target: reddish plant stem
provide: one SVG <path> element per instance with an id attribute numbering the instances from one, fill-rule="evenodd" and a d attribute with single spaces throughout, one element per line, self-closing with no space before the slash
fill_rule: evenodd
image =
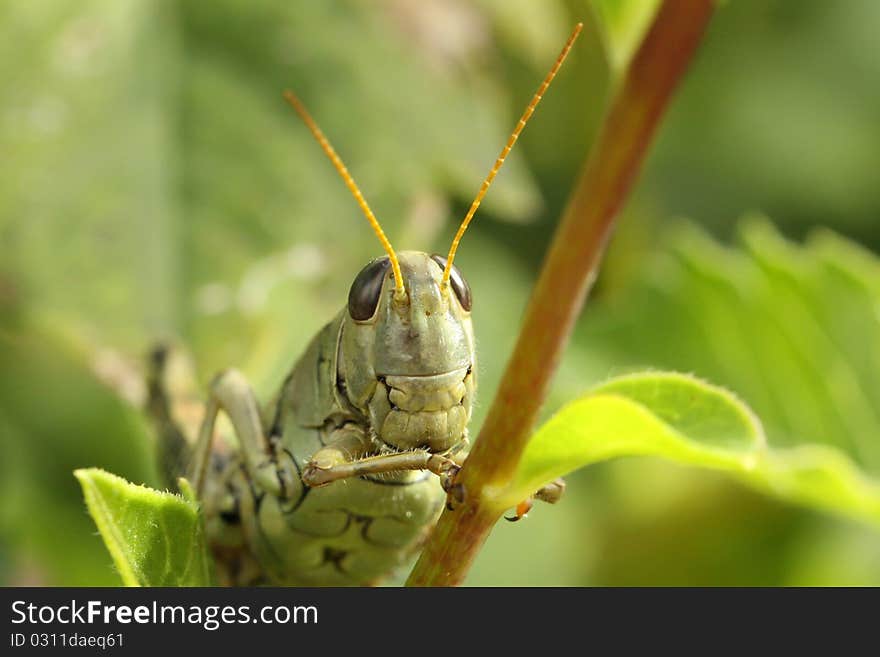
<path id="1" fill-rule="evenodd" d="M 677 84 L 691 60 L 713 11 L 713 0 L 666 0 L 658 11 L 650 29 L 629 66 L 553 239 L 530 301 L 519 337 L 485 422 L 458 479 L 467 494 L 464 502 L 452 512 L 443 513 L 407 584 L 417 586 L 459 585 L 463 580 L 477 553 L 504 509 L 496 506 L 486 491 L 504 487 L 512 479 L 577 318 L 598 271 L 603 252 L 616 219 L 641 166 L 658 123 Z"/>

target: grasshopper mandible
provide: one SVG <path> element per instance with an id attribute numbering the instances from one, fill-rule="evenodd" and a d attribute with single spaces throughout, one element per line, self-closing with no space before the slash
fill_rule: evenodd
<path id="1" fill-rule="evenodd" d="M 333 164 L 373 228 L 387 255 L 369 262 L 353 280 L 347 306 L 315 336 L 268 406 L 262 409 L 244 376 L 233 369 L 216 375 L 193 447 L 171 416 L 170 396 L 162 386 L 162 354 L 158 351 L 150 384 L 152 412 L 158 421 L 166 465 L 188 460 L 185 472 L 201 502 L 221 582 L 231 584 L 355 585 L 376 583 L 413 553 L 435 522 L 447 497 L 463 494 L 454 482 L 468 446 L 468 425 L 476 388 L 474 336 L 471 320 L 472 295 L 469 286 L 453 263 L 459 242 L 501 166 L 569 52 L 583 25 L 578 24 L 526 109 L 479 190 L 457 232 L 446 257 L 414 251 L 396 252 L 342 161 L 300 101 L 290 91 L 284 94 Z M 238 446 L 224 454 L 214 449 L 216 418 L 221 410 L 228 416 L 237 438 Z M 535 498 L 555 502 L 564 486 L 559 482 L 536 493 Z M 529 500 L 517 507 L 517 520 L 530 508 Z"/>

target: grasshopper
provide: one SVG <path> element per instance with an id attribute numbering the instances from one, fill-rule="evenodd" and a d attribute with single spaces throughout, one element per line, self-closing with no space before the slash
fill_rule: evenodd
<path id="1" fill-rule="evenodd" d="M 367 264 L 354 279 L 346 305 L 312 340 L 269 404 L 262 409 L 245 377 L 234 369 L 215 376 L 195 440 L 187 439 L 182 424 L 173 417 L 172 396 L 164 384 L 165 351 L 156 351 L 150 383 L 150 409 L 158 424 L 165 471 L 182 474 L 177 464 L 188 461 L 184 473 L 200 498 L 220 581 L 225 584 L 360 585 L 376 583 L 400 565 L 417 549 L 444 507 L 465 494 L 454 480 L 468 448 L 468 428 L 477 385 L 471 290 L 454 261 L 459 242 L 501 166 L 569 52 L 582 27 L 579 23 L 526 109 L 479 190 L 457 232 L 446 257 L 415 251 L 396 252 L 344 164 L 301 102 L 290 91 L 284 94 L 333 164 L 378 237 L 386 255 Z M 216 420 L 221 410 L 229 418 L 237 440 L 237 447 L 216 448 Z M 561 480 L 534 494 L 537 499 L 556 501 L 564 488 Z M 519 505 L 514 520 L 526 514 L 531 500 Z"/>

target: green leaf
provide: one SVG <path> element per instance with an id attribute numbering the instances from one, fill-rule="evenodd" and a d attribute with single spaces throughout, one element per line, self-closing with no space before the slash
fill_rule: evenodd
<path id="1" fill-rule="evenodd" d="M 644 373 L 615 378 L 593 389 L 588 395 L 567 405 L 537 431 L 527 448 L 512 485 L 497 498 L 505 507 L 525 498 L 546 483 L 583 466 L 621 456 L 652 455 L 688 465 L 723 471 L 758 489 L 790 501 L 868 522 L 880 527 L 880 483 L 866 479 L 843 453 L 825 446 L 804 446 L 792 449 L 768 449 L 761 424 L 748 407 L 729 392 L 688 375 L 669 373 Z"/>
<path id="2" fill-rule="evenodd" d="M 205 586 L 211 583 L 210 569 L 203 527 L 198 505 L 188 484 L 183 485 L 184 497 L 132 484 L 121 478 L 99 469 L 76 469 L 75 475 L 81 484 L 88 509 L 96 523 L 124 584 L 130 586 Z"/>
<path id="3" fill-rule="evenodd" d="M 653 369 L 691 372 L 737 393 L 761 419 L 769 445 L 804 460 L 827 446 L 845 453 L 866 476 L 880 480 L 880 308 L 880 260 L 868 248 L 824 228 L 807 233 L 802 240 L 787 239 L 766 219 L 752 217 L 723 231 L 733 237 L 727 244 L 689 222 L 651 227 L 637 222 L 616 236 L 609 262 L 623 263 L 613 284 L 610 269 L 582 321 L 557 381 L 560 387 L 549 408 L 558 410 L 582 381 Z M 651 583 L 797 585 L 875 583 L 880 572 L 877 527 L 803 509 L 801 505 L 780 505 L 777 497 L 753 495 L 755 489 L 724 482 L 728 477 L 694 467 L 686 470 L 658 459 L 621 459 L 592 468 L 569 481 L 583 512 L 592 514 L 588 530 L 599 541 L 590 582 L 608 584 Z M 712 216 L 729 223 L 729 213 L 712 198 Z M 813 563 L 823 564 L 821 577 L 812 571 Z M 847 573 L 839 569 L 842 562 L 853 568 Z"/>
<path id="4" fill-rule="evenodd" d="M 802 245 L 784 239 L 768 220 L 753 216 L 739 225 L 739 248 L 723 246 L 690 223 L 671 233 L 669 246 L 638 271 L 638 282 L 622 301 L 593 306 L 593 314 L 581 328 L 577 342 L 590 348 L 589 358 L 597 374 L 613 368 L 616 373 L 653 367 L 695 372 L 739 393 L 762 419 L 771 446 L 823 444 L 842 450 L 873 477 L 880 474 L 880 360 L 880 260 L 868 250 L 827 230 L 814 231 Z"/>
<path id="5" fill-rule="evenodd" d="M 604 40 L 610 67 L 617 74 L 623 73 L 635 53 L 660 5 L 659 0 L 591 0 L 599 20 L 600 30 Z"/>

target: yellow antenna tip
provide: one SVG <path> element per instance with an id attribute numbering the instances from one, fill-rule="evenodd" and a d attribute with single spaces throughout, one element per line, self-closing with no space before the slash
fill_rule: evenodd
<path id="1" fill-rule="evenodd" d="M 583 23 L 579 21 L 574 28 L 560 54 L 524 111 L 507 142 L 481 186 L 454 238 L 448 254 L 441 283 L 443 289 L 447 289 L 454 259 L 461 239 L 490 186 L 521 133 L 550 84 L 555 77 L 566 58 L 583 27 Z"/>

